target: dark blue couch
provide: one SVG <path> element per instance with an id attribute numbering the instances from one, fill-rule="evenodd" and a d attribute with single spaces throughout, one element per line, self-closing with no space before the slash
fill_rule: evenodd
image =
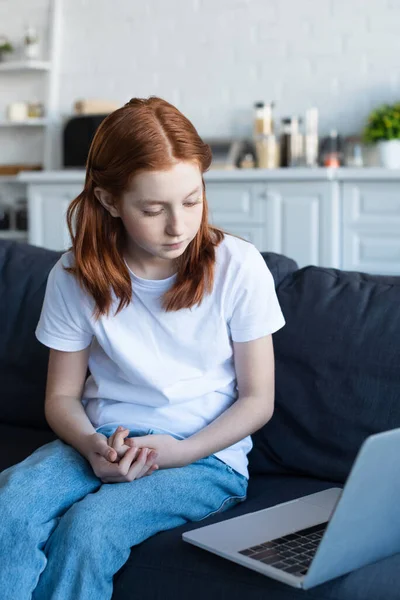
<path id="1" fill-rule="evenodd" d="M 400 426 L 400 277 L 379 277 L 324 268 L 310 267 L 299 270 L 293 260 L 267 252 L 264 257 L 274 276 L 280 302 L 288 324 L 274 336 L 276 360 L 276 408 L 272 420 L 254 436 L 254 448 L 250 456 L 251 475 L 247 501 L 228 512 L 208 520 L 209 523 L 266 507 L 344 483 L 361 442 L 372 433 Z M 400 555 L 396 555 L 306 592 L 296 590 L 182 542 L 181 533 L 199 525 L 191 524 L 155 536 L 132 550 L 130 558 L 115 578 L 114 600 L 205 600 L 289 600 L 293 599 L 344 600 L 400 600 Z M 34 332 L 43 298 L 48 272 L 59 257 L 58 253 L 22 244 L 0 242 L 0 470 L 20 461 L 41 445 L 55 438 L 46 423 L 43 408 L 48 351 L 35 340 Z M 392 525 L 400 529 L 400 507 L 399 522 Z"/>

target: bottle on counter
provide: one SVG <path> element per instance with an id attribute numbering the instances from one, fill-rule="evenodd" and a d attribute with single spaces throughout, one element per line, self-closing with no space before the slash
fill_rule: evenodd
<path id="1" fill-rule="evenodd" d="M 0 229 L 1 231 L 10 229 L 10 210 L 7 206 L 0 204 Z"/>
<path id="2" fill-rule="evenodd" d="M 322 151 L 322 162 L 323 166 L 335 168 L 340 167 L 341 163 L 341 146 L 340 141 L 337 130 L 333 129 L 330 132 L 329 137 L 324 140 Z"/>
<path id="3" fill-rule="evenodd" d="M 344 141 L 344 153 L 343 162 L 346 167 L 359 168 L 364 166 L 364 162 L 362 142 L 361 138 L 358 136 L 348 136 Z"/>
<path id="4" fill-rule="evenodd" d="M 260 135 L 268 135 L 272 134 L 274 129 L 272 111 L 275 103 L 266 104 L 263 102 L 258 102 L 253 106 L 255 107 L 254 124 L 254 128 L 253 133 L 255 138 Z"/>
<path id="5" fill-rule="evenodd" d="M 277 144 L 276 137 L 274 133 L 274 124 L 272 111 L 275 103 L 266 104 L 263 102 L 256 102 L 255 107 L 253 137 L 256 153 L 256 157 L 257 167 L 268 169 L 276 168 L 277 164 Z"/>
<path id="6" fill-rule="evenodd" d="M 308 167 L 317 167 L 318 165 L 319 142 L 318 129 L 318 108 L 311 108 L 306 111 L 305 126 L 305 165 Z"/>
<path id="7" fill-rule="evenodd" d="M 25 198 L 21 198 L 16 201 L 15 206 L 15 226 L 18 231 L 28 231 L 28 222 L 27 201 Z"/>
<path id="8" fill-rule="evenodd" d="M 254 156 L 252 153 L 249 152 L 245 154 L 244 155 L 240 161 L 240 168 L 245 169 L 255 168 L 255 163 Z"/>
<path id="9" fill-rule="evenodd" d="M 303 151 L 303 136 L 299 129 L 302 119 L 296 116 L 286 117 L 281 120 L 282 125 L 280 143 L 280 167 L 296 167 L 304 164 Z"/>

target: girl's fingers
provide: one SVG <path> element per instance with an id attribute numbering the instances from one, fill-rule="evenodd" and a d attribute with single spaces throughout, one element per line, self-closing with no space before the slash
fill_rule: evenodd
<path id="1" fill-rule="evenodd" d="M 152 474 L 157 470 L 159 469 L 158 465 L 154 464 L 155 465 L 152 465 L 148 471 L 144 476 L 148 476 Z"/>
<path id="2" fill-rule="evenodd" d="M 146 448 L 139 449 L 135 447 L 129 449 L 120 461 L 118 466 L 119 474 L 117 475 L 112 474 L 106 475 L 101 479 L 103 483 L 110 483 L 129 482 L 152 473 L 158 469 L 158 465 L 154 465 L 157 455 L 153 450 Z"/>
<path id="3" fill-rule="evenodd" d="M 111 447 L 113 447 L 113 446 L 117 432 L 120 430 L 121 426 L 119 426 L 108 439 L 108 442 Z"/>
<path id="4" fill-rule="evenodd" d="M 119 465 L 121 471 L 121 475 L 125 476 L 129 474 L 136 474 L 136 472 L 140 472 L 146 462 L 147 454 L 137 448 L 133 447 L 128 450 L 127 451 L 122 459 L 120 460 Z"/>
<path id="5" fill-rule="evenodd" d="M 111 448 L 108 453 L 107 458 L 110 462 L 114 462 L 118 457 L 118 455 L 115 449 Z"/>
<path id="6" fill-rule="evenodd" d="M 151 465 L 152 464 L 147 464 L 150 451 L 148 448 L 141 448 L 139 452 L 137 460 L 132 464 L 129 470 L 127 475 L 129 480 L 137 479 L 141 477 L 142 472 L 147 472 Z"/>
<path id="7" fill-rule="evenodd" d="M 117 450 L 124 444 L 124 440 L 129 431 L 128 429 L 119 426 L 114 434 L 114 437 L 112 445 L 113 448 Z"/>
<path id="8" fill-rule="evenodd" d="M 157 453 L 153 450 L 149 450 L 147 457 L 146 463 L 145 464 L 141 471 L 137 474 L 135 478 L 138 479 L 148 474 L 150 470 L 153 466 L 155 462 L 157 457 Z"/>

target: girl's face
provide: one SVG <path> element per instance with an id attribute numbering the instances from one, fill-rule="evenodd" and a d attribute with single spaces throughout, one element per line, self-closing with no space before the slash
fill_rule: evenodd
<path id="1" fill-rule="evenodd" d="M 180 256 L 197 234 L 201 223 L 203 207 L 202 175 L 198 165 L 193 162 L 179 162 L 167 171 L 149 171 L 138 173 L 133 179 L 129 188 L 123 195 L 117 206 L 113 207 L 116 214 L 109 209 L 112 215 L 120 217 L 126 230 L 128 243 L 127 252 L 130 259 L 142 265 L 146 264 L 168 269 L 171 260 Z"/>

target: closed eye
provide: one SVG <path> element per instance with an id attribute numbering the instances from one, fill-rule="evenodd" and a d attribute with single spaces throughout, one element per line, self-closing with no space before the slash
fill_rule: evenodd
<path id="1" fill-rule="evenodd" d="M 162 209 L 158 211 L 148 211 L 144 210 L 142 211 L 145 216 L 153 217 L 154 216 L 160 215 L 163 211 L 163 209 Z M 202 201 L 201 199 L 193 202 L 186 202 L 185 201 L 184 206 L 188 207 L 192 207 L 194 206 L 202 203 Z"/>

